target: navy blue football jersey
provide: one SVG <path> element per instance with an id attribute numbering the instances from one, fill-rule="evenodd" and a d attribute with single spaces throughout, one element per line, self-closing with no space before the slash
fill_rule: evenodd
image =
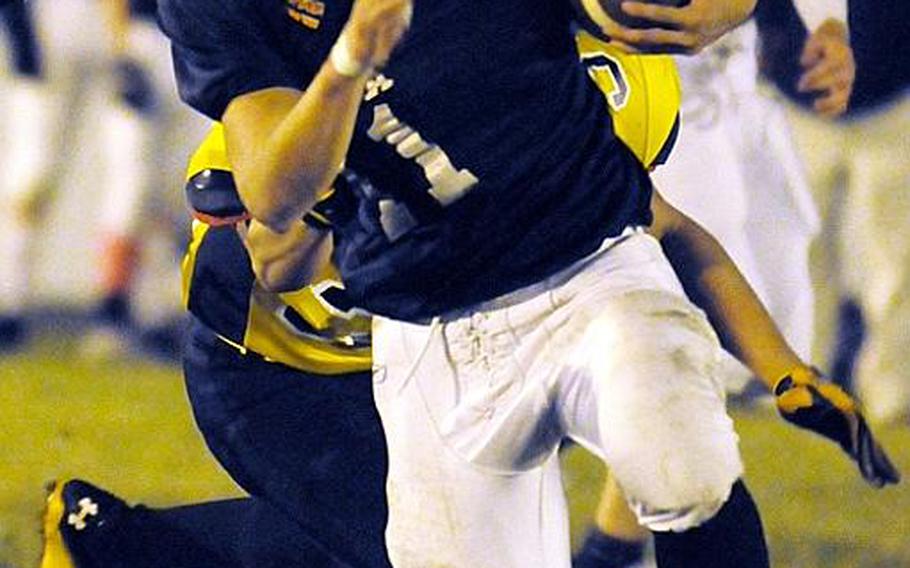
<path id="1" fill-rule="evenodd" d="M 626 226 L 650 224 L 650 179 L 638 160 L 615 136 L 605 99 L 580 63 L 572 34 L 570 3 L 547 0 L 416 0 L 411 28 L 386 68 L 367 85 L 346 163 L 362 180 L 360 221 L 340 229 L 335 258 L 354 301 L 375 313 L 402 319 L 422 319 L 485 301 L 544 278 L 597 249 L 604 238 L 619 234 Z M 160 11 L 162 26 L 173 40 L 176 70 L 181 94 L 190 105 L 218 119 L 232 98 L 244 93 L 273 86 L 305 87 L 319 69 L 349 13 L 350 2 L 320 2 L 313 0 L 162 0 Z"/>

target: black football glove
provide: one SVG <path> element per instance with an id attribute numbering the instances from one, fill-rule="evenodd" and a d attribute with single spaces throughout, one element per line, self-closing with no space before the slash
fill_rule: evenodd
<path id="1" fill-rule="evenodd" d="M 876 487 L 899 483 L 900 475 L 881 446 L 874 438 L 855 401 L 837 385 L 819 380 L 820 374 L 814 374 L 811 378 L 796 380 L 790 374 L 781 379 L 774 388 L 778 410 L 784 419 L 796 425 L 816 432 L 838 443 L 842 448 L 857 464 L 861 474 L 868 483 Z"/>

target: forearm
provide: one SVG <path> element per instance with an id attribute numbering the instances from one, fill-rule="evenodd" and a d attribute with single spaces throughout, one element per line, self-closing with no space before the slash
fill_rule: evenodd
<path id="1" fill-rule="evenodd" d="M 693 221 L 663 201 L 655 190 L 652 202 L 654 220 L 651 230 L 660 240 L 667 256 L 693 300 L 706 311 L 725 346 L 740 358 L 774 393 L 778 410 L 787 421 L 814 431 L 838 443 L 858 465 L 862 476 L 875 487 L 898 482 L 901 476 L 869 430 L 853 399 L 835 384 L 822 381 L 820 374 L 800 360 L 786 342 L 757 297 L 718 242 Z"/>
<path id="2" fill-rule="evenodd" d="M 655 209 L 655 217 L 658 221 L 658 236 L 667 256 L 692 300 L 707 313 L 723 344 L 771 388 L 785 374 L 807 367 L 790 347 L 755 293 L 720 244 L 706 231 L 692 220 L 664 203 Z M 672 216 L 672 222 L 663 225 L 659 222 L 668 215 Z"/>
<path id="3" fill-rule="evenodd" d="M 227 146 L 241 197 L 252 216 L 279 233 L 284 231 L 314 205 L 318 195 L 329 187 L 343 163 L 350 141 L 366 77 L 350 78 L 337 73 L 330 64 L 325 64 L 305 93 L 288 89 L 269 89 L 242 96 L 231 103 L 224 116 Z"/>
<path id="4" fill-rule="evenodd" d="M 286 88 L 265 89 L 237 97 L 229 105 L 223 116 L 229 156 L 233 165 L 240 194 L 252 216 L 280 233 L 313 206 L 318 195 L 328 188 L 339 171 L 346 156 L 366 82 L 376 68 L 384 66 L 410 23 L 412 8 L 411 0 L 355 0 L 350 18 L 327 59 L 304 93 Z"/>
<path id="5" fill-rule="evenodd" d="M 685 232 L 669 234 L 662 242 L 669 258 L 694 301 L 705 311 L 721 338 L 723 344 L 771 388 L 785 374 L 796 368 L 806 366 L 789 346 L 760 300 L 732 261 L 713 237 L 696 225 Z"/>

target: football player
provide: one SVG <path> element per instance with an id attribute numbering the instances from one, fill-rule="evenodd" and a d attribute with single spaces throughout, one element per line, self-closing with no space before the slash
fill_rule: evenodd
<path id="1" fill-rule="evenodd" d="M 108 35 L 103 24 L 101 4 L 72 1 L 50 2 L 41 0 L 34 2 L 12 2 L 3 13 L 8 20 L 14 53 L 26 50 L 29 54 L 16 58 L 21 62 L 28 62 L 15 73 L 7 91 L 7 129 L 4 165 L 0 174 L 0 197 L 5 211 L 11 212 L 8 221 L 0 227 L 0 270 L 4 275 L 0 290 L 0 341 L 14 346 L 26 336 L 24 312 L 30 300 L 31 280 L 34 270 L 35 245 L 38 229 L 46 218 L 49 202 L 58 187 L 66 181 L 62 176 L 73 152 L 69 151 L 76 131 L 71 123 L 77 123 L 88 91 L 107 85 L 105 74 Z"/>
<path id="2" fill-rule="evenodd" d="M 910 383 L 907 379 L 906 321 L 910 312 L 910 239 L 907 188 L 910 177 L 910 138 L 905 134 L 910 126 L 910 68 L 906 63 L 906 42 L 896 38 L 907 38 L 908 3 L 890 0 L 848 2 L 848 25 L 830 22 L 810 35 L 811 47 L 803 52 L 791 47 L 796 38 L 806 38 L 806 33 L 775 8 L 782 2 L 767 0 L 769 7 L 755 14 L 761 30 L 773 40 L 762 43 L 767 76 L 785 96 L 787 116 L 822 224 L 811 245 L 812 273 L 815 297 L 815 330 L 814 353 L 832 369 L 841 368 L 847 376 L 855 365 L 855 387 L 862 396 L 870 419 L 880 423 L 907 424 L 910 417 Z M 856 81 L 846 114 L 839 121 L 818 115 L 821 107 L 843 108 L 848 102 L 841 97 L 826 96 L 823 73 L 802 77 L 804 66 L 825 54 L 843 52 L 848 44 L 855 55 Z M 843 80 L 844 70 L 829 66 L 827 75 Z"/>
<path id="3" fill-rule="evenodd" d="M 369 367 L 369 321 L 348 303 L 330 268 L 323 266 L 329 219 L 344 218 L 343 189 L 305 217 L 305 221 L 284 235 L 273 235 L 256 222 L 247 227 L 247 214 L 236 193 L 224 147 L 222 128 L 217 124 L 189 162 L 187 196 L 197 218 L 184 265 L 184 303 L 197 320 L 193 340 L 218 338 L 211 347 L 193 347 L 186 368 L 190 393 L 231 392 L 230 384 L 236 379 L 263 385 L 263 393 L 253 388 L 228 397 L 239 399 L 233 408 L 258 407 L 266 414 L 272 390 L 266 381 L 281 381 L 285 375 L 299 385 L 299 389 L 288 389 L 273 413 L 285 408 L 308 408 L 315 374 L 333 382 L 346 381 L 362 391 L 362 403 L 372 409 L 369 383 L 337 373 L 362 372 Z M 254 497 L 186 506 L 171 510 L 130 507 L 116 496 L 78 479 L 57 485 L 49 497 L 42 568 L 68 568 L 90 563 L 104 566 L 126 562 L 138 567 L 165 559 L 169 566 L 327 565 L 333 550 L 351 548 L 350 542 L 317 534 L 319 546 L 312 546 L 313 536 L 299 526 L 328 525 L 329 509 L 312 503 L 303 511 L 277 502 L 275 494 L 256 492 L 259 486 L 268 486 L 267 467 L 243 472 L 232 453 L 242 457 L 251 450 L 222 434 L 209 409 L 225 406 L 215 395 L 198 394 L 191 397 L 200 426 L 217 458 Z M 644 162 L 659 163 L 672 145 L 679 94 L 673 63 L 667 58 L 651 57 L 649 65 L 640 64 L 619 71 L 609 63 L 616 55 L 614 48 L 582 31 L 577 34 L 577 49 L 616 115 L 615 127 Z M 332 494 L 323 497 L 338 518 L 379 516 L 382 512 L 384 457 L 375 453 L 384 447 L 378 436 L 373 447 L 363 450 L 359 445 L 343 444 L 329 450 L 349 449 L 364 463 L 355 480 L 361 490 L 347 498 Z M 294 455 L 268 461 L 287 478 L 311 477 L 305 460 Z M 262 437 L 260 455 L 269 456 L 268 441 L 289 439 L 296 422 L 274 432 L 249 426 L 251 440 Z M 364 554 L 344 556 L 354 566 L 380 565 L 386 561 L 376 548 Z M 647 105 L 644 94 L 658 84 L 667 93 L 661 105 Z M 201 372 L 199 362 L 214 359 L 223 363 L 215 376 Z M 351 538 L 382 539 L 382 524 Z M 249 410 L 234 412 L 236 422 L 257 422 L 256 414 Z M 377 433 L 378 416 L 362 409 L 363 416 L 374 419 L 363 431 Z M 337 485 L 344 486 L 346 469 L 330 472 Z M 293 546 L 275 546 L 275 535 L 283 535 Z M 243 245 L 256 250 L 254 267 Z M 256 530 L 240 530 L 237 524 L 255 524 Z M 301 283 L 315 280 L 320 284 L 301 287 Z M 300 451 L 310 453 L 319 455 L 309 446 Z M 82 500 L 89 499 L 92 507 L 85 509 Z M 342 406 L 343 413 L 359 415 Z M 372 468 L 365 461 L 378 460 Z M 253 363 L 263 358 L 271 363 Z"/>
<path id="4" fill-rule="evenodd" d="M 130 296 L 138 251 L 135 235 L 143 221 L 146 236 L 164 223 L 149 222 L 149 212 L 157 213 L 156 220 L 165 218 L 162 198 L 148 191 L 155 181 L 150 174 L 166 161 L 165 148 L 171 143 L 162 126 L 178 115 L 182 126 L 195 124 L 173 93 L 173 79 L 167 64 L 167 42 L 154 24 L 155 2 L 136 0 L 115 0 L 96 2 L 39 0 L 27 3 L 16 0 L 2 11 L 12 40 L 15 73 L 7 92 L 7 130 L 4 166 L 0 172 L 0 202 L 10 214 L 0 231 L 0 345 L 17 345 L 25 335 L 23 312 L 30 299 L 30 280 L 35 269 L 36 233 L 48 216 L 48 203 L 60 186 L 73 186 L 86 193 L 85 202 L 97 198 L 101 204 L 79 211 L 78 220 L 85 221 L 105 237 L 98 260 L 101 301 L 94 311 L 100 328 L 118 328 L 106 343 L 116 342 L 129 323 Z M 95 143 L 102 144 L 97 171 L 85 172 L 69 168 L 77 141 L 81 151 L 91 152 Z M 95 107 L 86 103 L 101 90 L 105 97 L 97 128 L 79 128 Z M 177 265 L 168 254 L 169 269 Z M 180 313 L 176 301 L 172 313 Z M 89 333 L 87 340 L 101 336 Z M 181 150 L 181 161 L 189 148 Z"/>
<path id="5" fill-rule="evenodd" d="M 669 164 L 656 170 L 653 177 L 667 199 L 706 228 L 721 242 L 758 295 L 791 345 L 801 357 L 809 357 L 811 338 L 811 288 L 809 284 L 808 248 L 796 245 L 817 228 L 818 220 L 778 101 L 758 87 L 757 33 L 752 20 L 693 57 L 677 57 L 684 92 L 681 119 L 685 125 Z M 648 533 L 626 512 L 621 494 L 612 482 L 605 490 L 592 527 L 572 564 L 577 568 L 606 568 L 635 565 L 642 558 Z M 832 69 L 821 84 L 836 101 L 847 101 L 852 83 L 850 46 L 846 50 L 826 49 L 806 69 Z M 808 28 L 825 30 L 831 18 L 844 19 L 844 6 L 834 2 L 794 2 Z M 752 375 L 745 367 L 733 370 L 731 390 L 738 390 Z M 765 220 L 774 218 L 779 229 L 769 232 Z M 704 149 L 710 147 L 715 160 L 704 161 Z M 846 81 L 840 81 L 841 66 L 846 66 Z"/>
<path id="6" fill-rule="evenodd" d="M 83 338 L 82 347 L 86 354 L 98 356 L 118 355 L 133 342 L 173 357 L 179 349 L 179 338 L 171 336 L 181 313 L 179 303 L 167 299 L 177 293 L 156 298 L 156 309 L 142 311 L 135 317 L 137 273 L 141 262 L 156 264 L 146 273 L 174 275 L 176 266 L 171 255 L 143 254 L 152 236 L 170 243 L 174 240 L 175 201 L 167 198 L 172 193 L 152 190 L 171 186 L 158 172 L 175 170 L 193 148 L 185 143 L 204 133 L 204 122 L 193 116 L 178 100 L 168 62 L 168 44 L 155 23 L 157 0 L 110 0 L 102 3 L 109 39 L 110 67 L 115 95 L 103 111 L 99 140 L 104 150 L 102 157 L 100 206 L 96 214 L 100 239 L 98 256 L 100 297 L 93 308 L 93 329 Z M 179 214 L 179 225 L 186 220 Z"/>
<path id="7" fill-rule="evenodd" d="M 42 568 L 68 568 L 84 566 L 161 566 L 193 568 L 243 566 L 388 567 L 384 546 L 386 447 L 370 389 L 369 320 L 349 304 L 328 263 L 329 227 L 346 215 L 344 179 L 340 180 L 334 193 L 283 235 L 274 235 L 256 222 L 249 224 L 233 184 L 220 127 L 216 126 L 195 154 L 189 166 L 187 192 L 197 218 L 183 267 L 184 301 L 194 319 L 183 367 L 196 422 L 214 456 L 251 497 L 166 509 L 131 507 L 115 496 L 78 479 L 57 485 L 48 500 Z M 251 263 L 245 246 L 256 252 L 257 263 Z"/>
<path id="8" fill-rule="evenodd" d="M 3 174 L 0 178 L 0 205 L 10 214 L 0 230 L 0 271 L 4 275 L 0 282 L 0 349 L 17 347 L 23 340 L 26 332 L 22 313 L 27 299 L 29 246 L 35 212 L 44 196 L 47 157 L 41 147 L 46 138 L 48 126 L 45 113 L 47 93 L 43 62 L 36 35 L 32 6 L 23 0 L 16 0 L 0 6 L 3 29 L 8 38 L 12 75 L 8 89 L 4 94 L 9 111 L 5 117 L 6 157 L 3 162 Z"/>
<path id="9" fill-rule="evenodd" d="M 410 3 L 406 0 L 356 0 L 351 7 L 309 1 L 280 6 L 169 0 L 161 3 L 161 22 L 172 39 L 182 97 L 212 118 L 222 118 L 239 191 L 251 214 L 275 232 L 285 232 L 331 183 L 343 162 L 362 179 L 357 220 L 340 228 L 335 256 L 353 300 L 379 315 L 373 318 L 374 393 L 389 445 L 389 524 L 385 538 L 393 564 L 400 566 L 569 566 L 566 514 L 555 451 L 562 438 L 572 438 L 604 457 L 642 523 L 654 532 L 658 557 L 671 566 L 766 566 L 768 562 L 758 513 L 741 479 L 742 467 L 716 367 L 720 346 L 704 314 L 692 305 L 654 237 L 670 238 L 670 253 L 706 304 L 728 342 L 779 395 L 781 406 L 804 422 L 843 441 L 858 439 L 872 452 L 854 454 L 873 484 L 895 481 L 896 473 L 863 427 L 848 397 L 819 383 L 817 375 L 790 350 L 717 242 L 658 198 L 641 163 L 612 130 L 606 103 L 579 63 L 569 30 L 573 15 L 568 5 L 538 1 Z M 834 407 L 843 427 L 831 431 L 805 418 Z"/>

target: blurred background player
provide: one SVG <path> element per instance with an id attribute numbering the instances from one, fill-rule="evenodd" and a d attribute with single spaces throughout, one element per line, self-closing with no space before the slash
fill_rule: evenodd
<path id="1" fill-rule="evenodd" d="M 654 179 L 664 190 L 668 199 L 708 229 L 724 246 L 762 299 L 785 336 L 803 358 L 811 357 L 813 299 L 809 268 L 807 240 L 818 231 L 819 221 L 783 108 L 766 85 L 759 81 L 758 62 L 759 39 L 754 19 L 749 21 L 696 56 L 677 58 L 683 85 L 680 144 L 668 164 L 654 172 Z M 813 0 L 795 2 L 803 17 L 785 0 L 799 25 L 824 32 L 823 21 L 831 19 L 843 22 L 847 14 L 843 3 L 827 2 L 820 10 Z M 830 65 L 846 65 L 844 81 L 828 76 L 820 89 L 829 90 L 839 107 L 826 109 L 827 114 L 843 113 L 852 83 L 852 64 L 848 46 L 842 60 L 827 54 L 821 66 L 817 60 L 803 71 Z M 796 49 L 807 49 L 805 33 Z M 758 9 L 769 10 L 768 0 L 761 0 Z"/>
<path id="2" fill-rule="evenodd" d="M 788 232 L 811 232 L 817 224 L 803 177 L 786 132 L 783 114 L 777 105 L 758 90 L 757 79 L 756 36 L 754 22 L 749 21 L 697 55 L 677 58 L 683 86 L 680 139 L 671 160 L 653 173 L 653 178 L 669 200 L 704 226 L 722 243 L 767 307 L 784 334 L 801 356 L 808 357 L 811 340 L 811 289 L 809 283 L 807 251 L 794 250 L 787 237 Z"/>
<path id="3" fill-rule="evenodd" d="M 828 36 L 848 38 L 856 59 L 856 82 L 846 115 L 834 121 L 819 115 L 814 85 L 800 79 L 801 67 L 832 49 L 817 42 L 813 52 L 792 49 L 807 36 L 805 30 L 794 24 L 793 13 L 782 0 L 766 0 L 755 15 L 762 30 L 764 71 L 786 97 L 788 117 L 822 224 L 811 245 L 812 272 L 816 299 L 814 356 L 834 374 L 848 380 L 851 375 L 872 420 L 888 423 L 906 423 L 910 410 L 910 356 L 906 347 L 910 342 L 910 298 L 910 163 L 910 69 L 906 55 L 910 33 L 910 4 L 899 0 L 849 0 L 848 5 L 848 26 L 828 26 Z"/>
<path id="4" fill-rule="evenodd" d="M 0 172 L 0 204 L 7 213 L 5 222 L 0 225 L 0 349 L 16 347 L 23 341 L 25 334 L 23 315 L 28 289 L 29 244 L 35 217 L 49 182 L 51 155 L 44 145 L 49 136 L 50 121 L 47 113 L 49 96 L 43 59 L 38 45 L 31 4 L 21 0 L 14 0 L 1 6 L 0 11 L 10 62 L 10 73 L 5 82 L 3 95 L 5 100 L 4 127 L 5 154 Z"/>
<path id="5" fill-rule="evenodd" d="M 342 179 L 332 195 L 286 233 L 277 237 L 254 222 L 249 228 L 228 167 L 221 128 L 216 126 L 190 162 L 187 193 L 201 219 L 193 222 L 193 237 L 183 264 L 184 301 L 194 319 L 184 363 L 185 378 L 196 422 L 214 456 L 250 497 L 163 509 L 127 506 L 122 500 L 85 482 L 76 480 L 59 484 L 49 497 L 42 568 L 110 566 L 189 568 L 277 567 L 323 567 L 388 568 L 384 545 L 386 452 L 382 429 L 371 396 L 369 318 L 349 306 L 328 262 L 331 223 L 348 215 Z M 287 259 L 306 264 L 305 269 L 284 269 Z M 257 252 L 260 263 L 253 265 L 244 245 Z"/>
<path id="6" fill-rule="evenodd" d="M 99 331 L 85 337 L 87 351 L 94 354 L 112 353 L 127 345 L 137 319 L 151 332 L 174 320 L 179 311 L 177 280 L 177 253 L 173 246 L 176 216 L 183 223 L 171 191 L 149 191 L 164 186 L 158 173 L 179 167 L 174 148 L 184 157 L 189 146 L 182 138 L 198 124 L 178 102 L 168 63 L 167 43 L 154 24 L 155 2 L 104 1 L 96 2 L 37 0 L 29 3 L 15 2 L 4 12 L 17 72 L 12 74 L 5 89 L 7 114 L 4 135 L 4 166 L 0 175 L 0 195 L 8 211 L 16 212 L 0 230 L 0 317 L 0 342 L 13 347 L 25 337 L 25 311 L 30 303 L 56 296 L 65 304 L 83 304 L 100 295 L 98 306 L 90 310 Z M 155 281 L 139 290 L 148 297 L 141 318 L 131 317 L 139 250 L 136 235 L 142 232 L 144 244 L 153 243 L 143 281 Z M 82 261 L 100 268 L 94 271 L 60 271 L 61 264 Z"/>
<path id="7" fill-rule="evenodd" d="M 125 339 L 141 339 L 141 345 L 175 355 L 180 343 L 180 308 L 175 301 L 177 274 L 173 241 L 185 219 L 176 205 L 170 172 L 177 171 L 190 148 L 188 142 L 202 131 L 202 122 L 179 103 L 171 69 L 168 43 L 155 22 L 157 0 L 108 0 L 103 3 L 109 32 L 114 99 L 105 112 L 101 141 L 104 150 L 101 204 L 97 219 L 101 242 L 97 258 L 100 267 L 99 300 L 93 311 L 95 331 L 86 338 L 84 348 L 92 354 L 118 353 L 126 346 Z M 152 270 L 164 273 L 156 281 L 162 292 L 147 286 L 140 291 L 154 297 L 141 303 L 154 305 L 137 316 L 135 306 L 140 260 L 152 261 Z M 152 250 L 157 257 L 142 248 L 150 242 L 164 248 Z"/>
<path id="8" fill-rule="evenodd" d="M 665 198 L 707 228 L 723 245 L 766 306 L 785 337 L 800 356 L 807 360 L 811 354 L 813 293 L 809 276 L 808 239 L 818 231 L 817 215 L 781 103 L 759 82 L 758 61 L 759 40 L 754 19 L 750 20 L 695 56 L 676 57 L 682 82 L 681 129 L 671 158 L 652 175 Z M 648 534 L 630 513 L 618 486 L 611 478 L 606 485 L 595 516 L 595 522 L 573 562 L 576 568 L 606 568 L 638 565 L 642 560 Z M 823 76 L 817 90 L 829 91 L 835 105 L 822 107 L 818 112 L 829 116 L 843 112 L 852 84 L 852 60 L 840 53 L 824 53 L 801 70 L 805 73 L 829 65 L 847 66 L 846 78 Z M 832 20 L 845 21 L 845 5 L 834 2 L 820 8 L 812 2 L 799 2 L 802 18 L 788 0 L 783 0 L 797 24 L 825 33 Z M 730 364 L 730 390 L 737 391 L 753 376 L 747 368 Z M 791 50 L 810 50 L 805 31 Z M 762 0 L 759 9 L 783 10 L 782 6 L 772 7 Z"/>

